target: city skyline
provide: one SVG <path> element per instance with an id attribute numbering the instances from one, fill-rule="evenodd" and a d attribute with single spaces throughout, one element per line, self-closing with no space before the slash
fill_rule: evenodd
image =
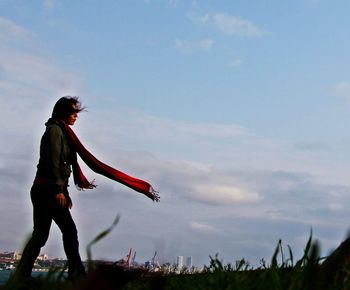
<path id="1" fill-rule="evenodd" d="M 186 262 L 184 263 L 183 256 L 177 256 L 175 260 L 171 262 L 169 261 L 163 261 L 161 264 L 156 258 L 155 260 L 156 255 L 154 255 L 153 259 L 144 261 L 138 261 L 135 259 L 136 255 L 136 251 L 132 252 L 130 248 L 130 253 L 134 255 L 132 260 L 127 257 L 123 257 L 117 261 L 105 260 L 106 263 L 111 262 L 119 262 L 123 261 L 127 267 L 136 267 L 142 265 L 150 267 L 159 267 L 163 265 L 170 265 L 175 266 L 179 271 L 185 268 L 190 271 L 194 266 L 192 256 L 186 257 Z M 0 251 L 0 263 L 11 263 L 17 262 L 21 259 L 22 253 L 19 251 Z M 57 260 L 62 261 L 66 261 L 66 257 L 56 257 L 52 256 L 48 253 L 40 253 L 36 260 L 39 261 L 52 261 Z"/>

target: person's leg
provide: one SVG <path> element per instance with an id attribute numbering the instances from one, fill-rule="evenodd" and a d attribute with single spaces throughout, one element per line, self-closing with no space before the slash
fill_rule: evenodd
<path id="1" fill-rule="evenodd" d="M 75 279 L 85 275 L 85 269 L 80 257 L 79 250 L 79 246 L 77 230 L 68 208 L 63 208 L 65 209 L 60 209 L 55 212 L 53 219 L 60 229 L 62 233 L 64 249 L 67 257 L 68 263 L 68 275 L 70 279 Z"/>
<path id="2" fill-rule="evenodd" d="M 33 223 L 34 221 L 33 231 L 32 235 L 30 239 L 27 243 L 23 251 L 21 259 L 16 269 L 15 275 L 19 277 L 30 277 L 34 263 L 40 252 L 41 247 L 43 247 L 48 239 L 50 228 L 52 221 L 51 213 L 45 201 L 40 199 L 42 193 L 39 188 L 33 187 L 31 191 L 33 206 Z"/>

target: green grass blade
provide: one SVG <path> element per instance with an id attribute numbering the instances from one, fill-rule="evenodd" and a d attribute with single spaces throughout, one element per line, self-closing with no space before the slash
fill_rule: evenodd
<path id="1" fill-rule="evenodd" d="M 99 241 L 110 233 L 118 223 L 120 219 L 120 215 L 118 214 L 110 227 L 98 234 L 92 241 L 88 243 L 86 250 L 87 254 L 88 266 L 88 270 L 92 269 L 91 268 L 92 255 L 91 252 L 91 247 Z"/>

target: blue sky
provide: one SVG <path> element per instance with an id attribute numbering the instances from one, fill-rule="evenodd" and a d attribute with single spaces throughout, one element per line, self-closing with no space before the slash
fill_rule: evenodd
<path id="1" fill-rule="evenodd" d="M 29 191 L 38 158 L 38 148 L 44 125 L 56 100 L 63 95 L 78 95 L 89 111 L 82 113 L 74 129 L 86 146 L 100 159 L 126 172 L 149 181 L 160 191 L 161 203 L 153 204 L 143 196 L 93 173 L 85 167 L 86 174 L 100 185 L 94 191 L 78 192 L 71 186 L 74 207 L 72 211 L 79 230 L 82 254 L 89 240 L 113 221 L 116 214 L 121 213 L 120 223 L 112 234 L 94 248 L 95 257 L 118 259 L 124 256 L 132 246 L 137 252 L 139 262 L 150 259 L 156 249 L 161 261 L 174 262 L 178 255 L 193 256 L 196 266 L 208 263 L 208 256 L 217 253 L 228 263 L 244 257 L 256 264 L 262 258 L 269 259 L 279 238 L 290 245 L 297 255 L 301 254 L 311 229 L 326 253 L 339 244 L 347 231 L 350 212 L 346 205 L 349 201 L 350 143 L 350 37 L 349 2 L 317 0 L 281 1 L 187 1 L 181 0 L 83 1 L 37 0 L 32 2 L 0 0 L 0 118 L 2 126 L 0 144 L 1 222 L 0 250 L 18 250 L 32 226 Z M 53 226 L 52 235 L 43 251 L 55 256 L 64 256 L 58 230 Z"/>

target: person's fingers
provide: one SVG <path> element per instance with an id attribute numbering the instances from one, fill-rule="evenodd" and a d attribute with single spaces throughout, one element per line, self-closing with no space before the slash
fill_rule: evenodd
<path id="1" fill-rule="evenodd" d="M 65 207 L 66 206 L 66 202 L 65 198 L 60 198 L 60 203 L 61 207 Z"/>
<path id="2" fill-rule="evenodd" d="M 63 207 L 67 206 L 67 201 L 64 195 L 62 194 L 60 194 L 56 196 L 56 201 L 57 199 L 58 204 L 61 208 L 65 208 Z"/>

